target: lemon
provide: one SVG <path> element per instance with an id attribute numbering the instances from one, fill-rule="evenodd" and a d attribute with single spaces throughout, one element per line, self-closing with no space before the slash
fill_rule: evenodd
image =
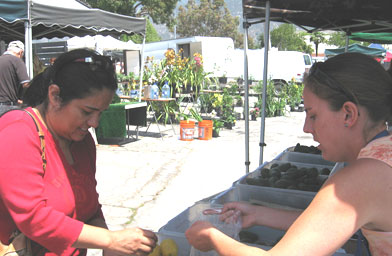
<path id="1" fill-rule="evenodd" d="M 169 238 L 164 240 L 163 240 L 160 245 L 162 254 L 162 256 L 178 256 L 178 247 L 176 243 L 173 239 Z"/>
<path id="2" fill-rule="evenodd" d="M 161 250 L 160 245 L 157 244 L 155 248 L 153 250 L 148 256 L 161 256 Z"/>

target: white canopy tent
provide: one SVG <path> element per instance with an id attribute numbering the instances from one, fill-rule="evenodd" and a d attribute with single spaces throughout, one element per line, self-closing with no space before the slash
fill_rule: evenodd
<path id="1" fill-rule="evenodd" d="M 115 37 L 109 36 L 98 35 L 92 36 L 88 35 L 83 37 L 72 37 L 67 40 L 67 46 L 68 50 L 79 48 L 88 48 L 93 49 L 101 53 L 104 51 L 127 50 L 141 50 L 142 46 L 134 43 L 133 41 L 124 42 L 114 38 Z"/>

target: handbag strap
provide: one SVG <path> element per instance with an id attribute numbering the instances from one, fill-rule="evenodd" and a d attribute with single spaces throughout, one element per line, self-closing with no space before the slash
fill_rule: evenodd
<path id="1" fill-rule="evenodd" d="M 45 172 L 47 163 L 45 151 L 45 140 L 44 133 L 40 124 L 36 117 L 28 111 L 24 109 L 23 109 L 33 120 L 35 124 L 40 140 L 41 152 L 42 163 L 44 172 Z"/>
<path id="2" fill-rule="evenodd" d="M 42 163 L 44 172 L 45 174 L 47 162 L 46 158 L 45 149 L 45 140 L 44 133 L 41 126 L 39 122 L 35 116 L 25 109 L 20 108 L 16 108 L 14 109 L 10 109 L 2 113 L 0 113 L 0 117 L 1 117 L 5 114 L 11 111 L 17 110 L 21 110 L 27 113 L 33 120 L 35 124 L 40 140 L 41 153 Z M 33 108 L 33 110 L 39 117 L 39 112 L 37 113 L 35 108 Z"/>

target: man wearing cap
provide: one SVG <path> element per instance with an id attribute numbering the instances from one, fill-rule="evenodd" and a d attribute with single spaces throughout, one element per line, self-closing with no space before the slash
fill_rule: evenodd
<path id="1" fill-rule="evenodd" d="M 21 103 L 20 99 L 23 89 L 27 88 L 29 84 L 29 78 L 25 64 L 22 59 L 24 51 L 24 44 L 20 41 L 13 41 L 9 43 L 7 50 L 0 58 L 0 113 L 7 111 L 9 109 L 16 108 L 19 103 Z"/>

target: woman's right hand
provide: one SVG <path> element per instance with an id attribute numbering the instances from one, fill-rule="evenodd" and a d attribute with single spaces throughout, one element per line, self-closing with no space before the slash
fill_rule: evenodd
<path id="1" fill-rule="evenodd" d="M 220 218 L 223 221 L 232 217 L 239 212 L 241 213 L 242 223 L 242 228 L 247 228 L 252 226 L 256 224 L 257 220 L 256 219 L 257 206 L 249 204 L 250 203 L 236 202 L 232 202 L 224 204 Z"/>
<path id="2" fill-rule="evenodd" d="M 111 231 L 111 242 L 109 248 L 105 250 L 105 255 L 138 255 L 142 256 L 147 255 L 152 252 L 157 243 L 157 238 L 154 232 L 135 227 L 117 231 Z"/>

